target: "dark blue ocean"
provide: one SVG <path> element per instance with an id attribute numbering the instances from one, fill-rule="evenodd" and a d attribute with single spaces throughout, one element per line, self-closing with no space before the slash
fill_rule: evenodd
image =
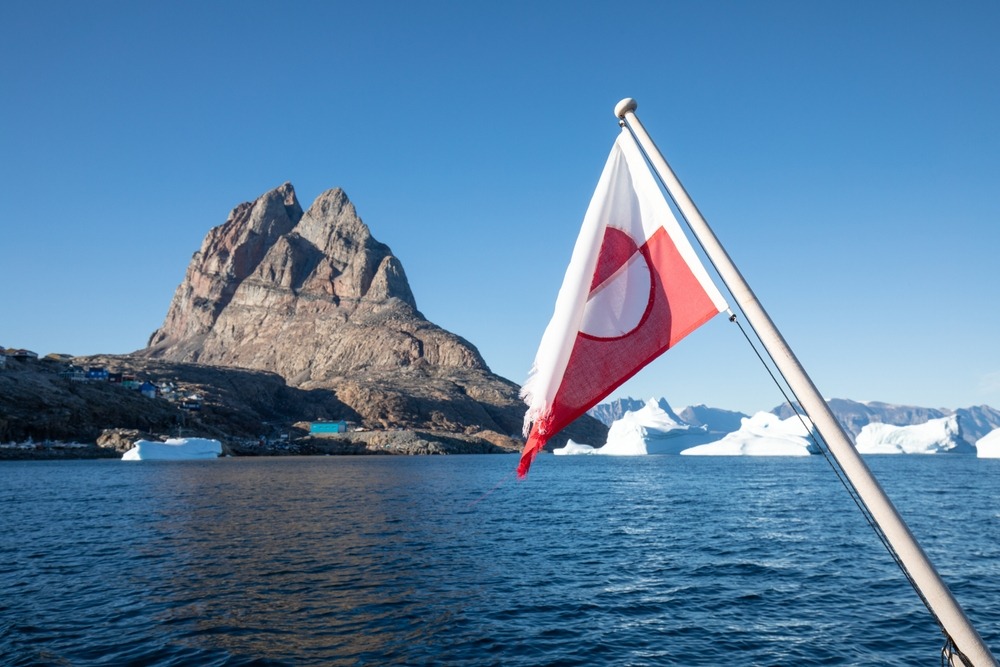
<path id="1" fill-rule="evenodd" d="M 233 458 L 199 462 L 0 462 L 0 665 L 938 665 L 942 637 L 933 621 L 822 458 L 540 457 L 526 481 L 514 480 L 515 456 Z M 986 641 L 1000 655 L 1000 460 L 939 455 L 869 457 L 868 462 Z"/>

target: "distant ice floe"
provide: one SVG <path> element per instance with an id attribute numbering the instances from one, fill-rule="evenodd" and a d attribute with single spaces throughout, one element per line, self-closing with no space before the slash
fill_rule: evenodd
<path id="1" fill-rule="evenodd" d="M 978 440 L 975 444 L 977 457 L 982 458 L 1000 458 L 1000 428 L 992 431 Z"/>
<path id="2" fill-rule="evenodd" d="M 122 460 L 177 460 L 210 459 L 218 458 L 222 452 L 221 442 L 215 439 L 195 438 L 176 438 L 169 439 L 164 442 L 141 440 L 135 442 L 133 448 L 129 450 L 122 456 Z"/>
<path id="3" fill-rule="evenodd" d="M 944 418 L 933 419 L 921 424 L 905 426 L 897 426 L 881 423 L 870 423 L 864 426 L 856 439 L 856 450 L 862 454 L 924 454 L 947 453 L 973 453 L 976 449 L 962 437 L 957 415 L 952 415 Z"/>
<path id="4" fill-rule="evenodd" d="M 795 416 L 783 420 L 771 413 L 759 412 L 751 417 L 742 419 L 740 429 L 725 436 L 720 440 L 683 450 L 682 455 L 730 456 L 808 456 L 819 452 L 810 437 L 811 423 L 807 418 Z"/>

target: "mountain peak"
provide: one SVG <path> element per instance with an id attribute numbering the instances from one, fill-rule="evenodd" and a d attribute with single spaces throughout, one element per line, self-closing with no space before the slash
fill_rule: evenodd
<path id="1" fill-rule="evenodd" d="M 190 361 L 274 371 L 296 386 L 362 369 L 407 367 L 416 363 L 450 367 L 489 369 L 473 345 L 425 320 L 418 310 L 401 262 L 386 245 L 375 239 L 342 188 L 325 190 L 304 213 L 289 182 L 234 208 L 225 222 L 209 231 L 174 296 L 163 325 L 151 336 L 148 347 L 137 354 L 177 361 Z"/>

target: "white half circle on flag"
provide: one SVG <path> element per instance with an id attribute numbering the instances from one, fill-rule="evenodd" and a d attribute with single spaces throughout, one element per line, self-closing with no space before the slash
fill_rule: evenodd
<path id="1" fill-rule="evenodd" d="M 638 326 L 649 307 L 651 296 L 652 277 L 650 268 L 643 254 L 637 248 L 627 261 L 613 274 L 590 293 L 585 309 L 580 329 L 580 333 L 599 338 L 618 338 L 627 334 Z"/>

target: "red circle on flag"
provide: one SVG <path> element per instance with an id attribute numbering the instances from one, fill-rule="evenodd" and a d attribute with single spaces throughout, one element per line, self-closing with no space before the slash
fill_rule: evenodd
<path id="1" fill-rule="evenodd" d="M 652 273 L 646 257 L 630 234 L 620 229 L 609 226 L 605 231 L 579 333 L 593 338 L 606 339 L 620 338 L 632 332 L 643 320 L 652 305 Z"/>

